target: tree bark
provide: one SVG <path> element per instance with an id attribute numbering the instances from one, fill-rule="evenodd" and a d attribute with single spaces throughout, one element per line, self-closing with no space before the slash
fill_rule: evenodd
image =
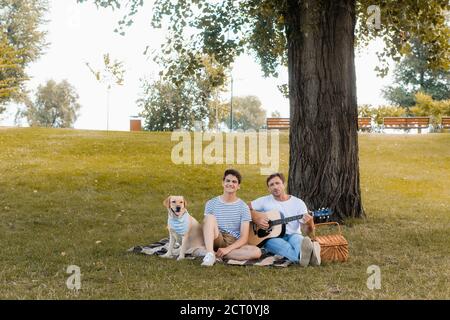
<path id="1" fill-rule="evenodd" d="M 349 217 L 361 217 L 365 216 L 361 199 L 358 151 L 356 81 L 354 59 L 354 35 L 356 18 L 355 7 L 355 0 L 288 0 L 288 10 L 286 14 L 286 32 L 288 43 L 288 60 L 291 127 L 290 128 L 290 159 L 288 189 L 290 193 L 304 200 L 310 210 L 325 207 L 333 209 L 335 217 L 339 220 Z"/>

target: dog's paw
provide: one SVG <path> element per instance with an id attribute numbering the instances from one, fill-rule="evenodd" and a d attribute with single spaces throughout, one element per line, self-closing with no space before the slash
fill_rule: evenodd
<path id="1" fill-rule="evenodd" d="M 180 256 L 182 255 L 178 256 L 177 261 L 179 261 L 185 259 L 185 256 Z"/>
<path id="2" fill-rule="evenodd" d="M 161 256 L 163 258 L 172 258 L 172 254 L 167 253 Z"/>

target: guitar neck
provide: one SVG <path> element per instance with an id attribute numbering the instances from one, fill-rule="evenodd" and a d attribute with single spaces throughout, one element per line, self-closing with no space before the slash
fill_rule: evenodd
<path id="1" fill-rule="evenodd" d="M 302 215 L 299 215 L 286 218 L 277 220 L 271 221 L 271 225 L 287 224 L 288 223 L 292 221 L 298 220 L 304 217 L 303 213 Z"/>
<path id="2" fill-rule="evenodd" d="M 298 215 L 286 218 L 275 220 L 270 221 L 270 225 L 273 225 L 286 224 L 292 221 L 295 221 L 303 218 L 304 214 L 300 215 Z M 332 213 L 332 212 L 329 208 L 325 209 L 317 210 L 311 213 L 311 214 L 314 218 L 316 215 L 324 216 L 328 216 L 329 217 Z"/>

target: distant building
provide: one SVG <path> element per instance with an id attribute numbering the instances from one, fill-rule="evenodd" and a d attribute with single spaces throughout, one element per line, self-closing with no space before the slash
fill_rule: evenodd
<path id="1" fill-rule="evenodd" d="M 142 118 L 141 118 L 137 116 L 133 116 L 131 117 L 130 118 L 130 131 L 133 132 L 138 131 L 142 131 Z"/>

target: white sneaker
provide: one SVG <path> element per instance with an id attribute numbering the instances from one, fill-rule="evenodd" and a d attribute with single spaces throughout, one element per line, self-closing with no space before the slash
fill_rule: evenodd
<path id="1" fill-rule="evenodd" d="M 319 242 L 315 241 L 313 241 L 312 244 L 313 244 L 313 248 L 311 257 L 310 261 L 310 265 L 315 266 L 320 266 L 321 262 L 321 250 Z"/>
<path id="2" fill-rule="evenodd" d="M 214 253 L 212 252 L 208 252 L 204 257 L 201 266 L 213 266 L 215 262 L 216 258 Z"/>
<path id="3" fill-rule="evenodd" d="M 311 240 L 308 236 L 305 236 L 302 241 L 301 246 L 301 251 L 300 260 L 299 262 L 300 266 L 305 267 L 309 265 L 313 250 L 313 244 Z"/>

